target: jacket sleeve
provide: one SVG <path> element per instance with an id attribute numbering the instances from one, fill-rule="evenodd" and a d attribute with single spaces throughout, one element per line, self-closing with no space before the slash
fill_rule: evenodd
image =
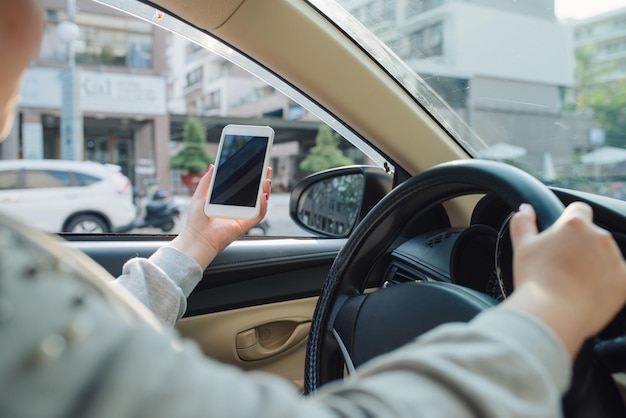
<path id="1" fill-rule="evenodd" d="M 149 258 L 133 258 L 123 265 L 122 275 L 112 284 L 124 288 L 131 293 L 154 313 L 157 318 L 166 326 L 171 328 L 183 315 L 187 306 L 187 298 L 192 291 L 202 278 L 202 271 L 199 265 L 190 257 L 176 248 L 170 247 L 161 247 Z"/>

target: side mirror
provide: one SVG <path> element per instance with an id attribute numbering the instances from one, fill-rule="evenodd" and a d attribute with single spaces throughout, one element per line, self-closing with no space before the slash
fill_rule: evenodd
<path id="1" fill-rule="evenodd" d="M 290 215 L 293 221 L 304 230 L 322 236 L 336 238 L 347 238 L 358 223 L 381 198 L 391 190 L 393 181 L 392 175 L 387 173 L 379 167 L 367 166 L 349 166 L 320 172 L 307 177 L 297 184 L 291 193 L 290 200 Z"/>

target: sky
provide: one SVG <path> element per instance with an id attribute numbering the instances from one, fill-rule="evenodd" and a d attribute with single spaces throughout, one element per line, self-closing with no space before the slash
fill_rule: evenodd
<path id="1" fill-rule="evenodd" d="M 558 19 L 581 19 L 616 9 L 626 7 L 626 0 L 555 0 L 555 13 Z"/>

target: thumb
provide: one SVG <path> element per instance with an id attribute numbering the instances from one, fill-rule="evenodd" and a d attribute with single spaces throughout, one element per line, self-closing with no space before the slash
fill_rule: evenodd
<path id="1" fill-rule="evenodd" d="M 510 231 L 512 244 L 514 252 L 523 242 L 537 235 L 538 231 L 536 223 L 536 213 L 531 205 L 523 203 L 520 207 L 518 212 L 512 217 L 510 224 Z"/>
<path id="2" fill-rule="evenodd" d="M 207 171 L 201 179 L 197 186 L 193 196 L 194 199 L 207 199 L 208 190 L 213 173 L 214 169 L 214 165 L 210 164 Z"/>

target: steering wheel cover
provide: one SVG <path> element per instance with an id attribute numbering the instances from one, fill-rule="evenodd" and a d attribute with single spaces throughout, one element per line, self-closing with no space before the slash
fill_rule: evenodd
<path id="1" fill-rule="evenodd" d="M 314 392 L 320 385 L 340 376 L 342 370 L 338 370 L 336 345 L 330 336 L 331 327 L 344 301 L 350 297 L 362 293 L 375 267 L 404 226 L 406 220 L 442 202 L 458 196 L 480 193 L 493 193 L 500 197 L 513 209 L 526 202 L 532 204 L 537 214 L 538 227 L 542 230 L 547 228 L 558 219 L 564 208 L 560 200 L 536 178 L 514 167 L 498 162 L 479 160 L 463 160 L 438 165 L 408 180 L 394 189 L 376 205 L 357 227 L 336 258 L 321 291 L 312 321 L 305 362 L 305 393 Z"/>

